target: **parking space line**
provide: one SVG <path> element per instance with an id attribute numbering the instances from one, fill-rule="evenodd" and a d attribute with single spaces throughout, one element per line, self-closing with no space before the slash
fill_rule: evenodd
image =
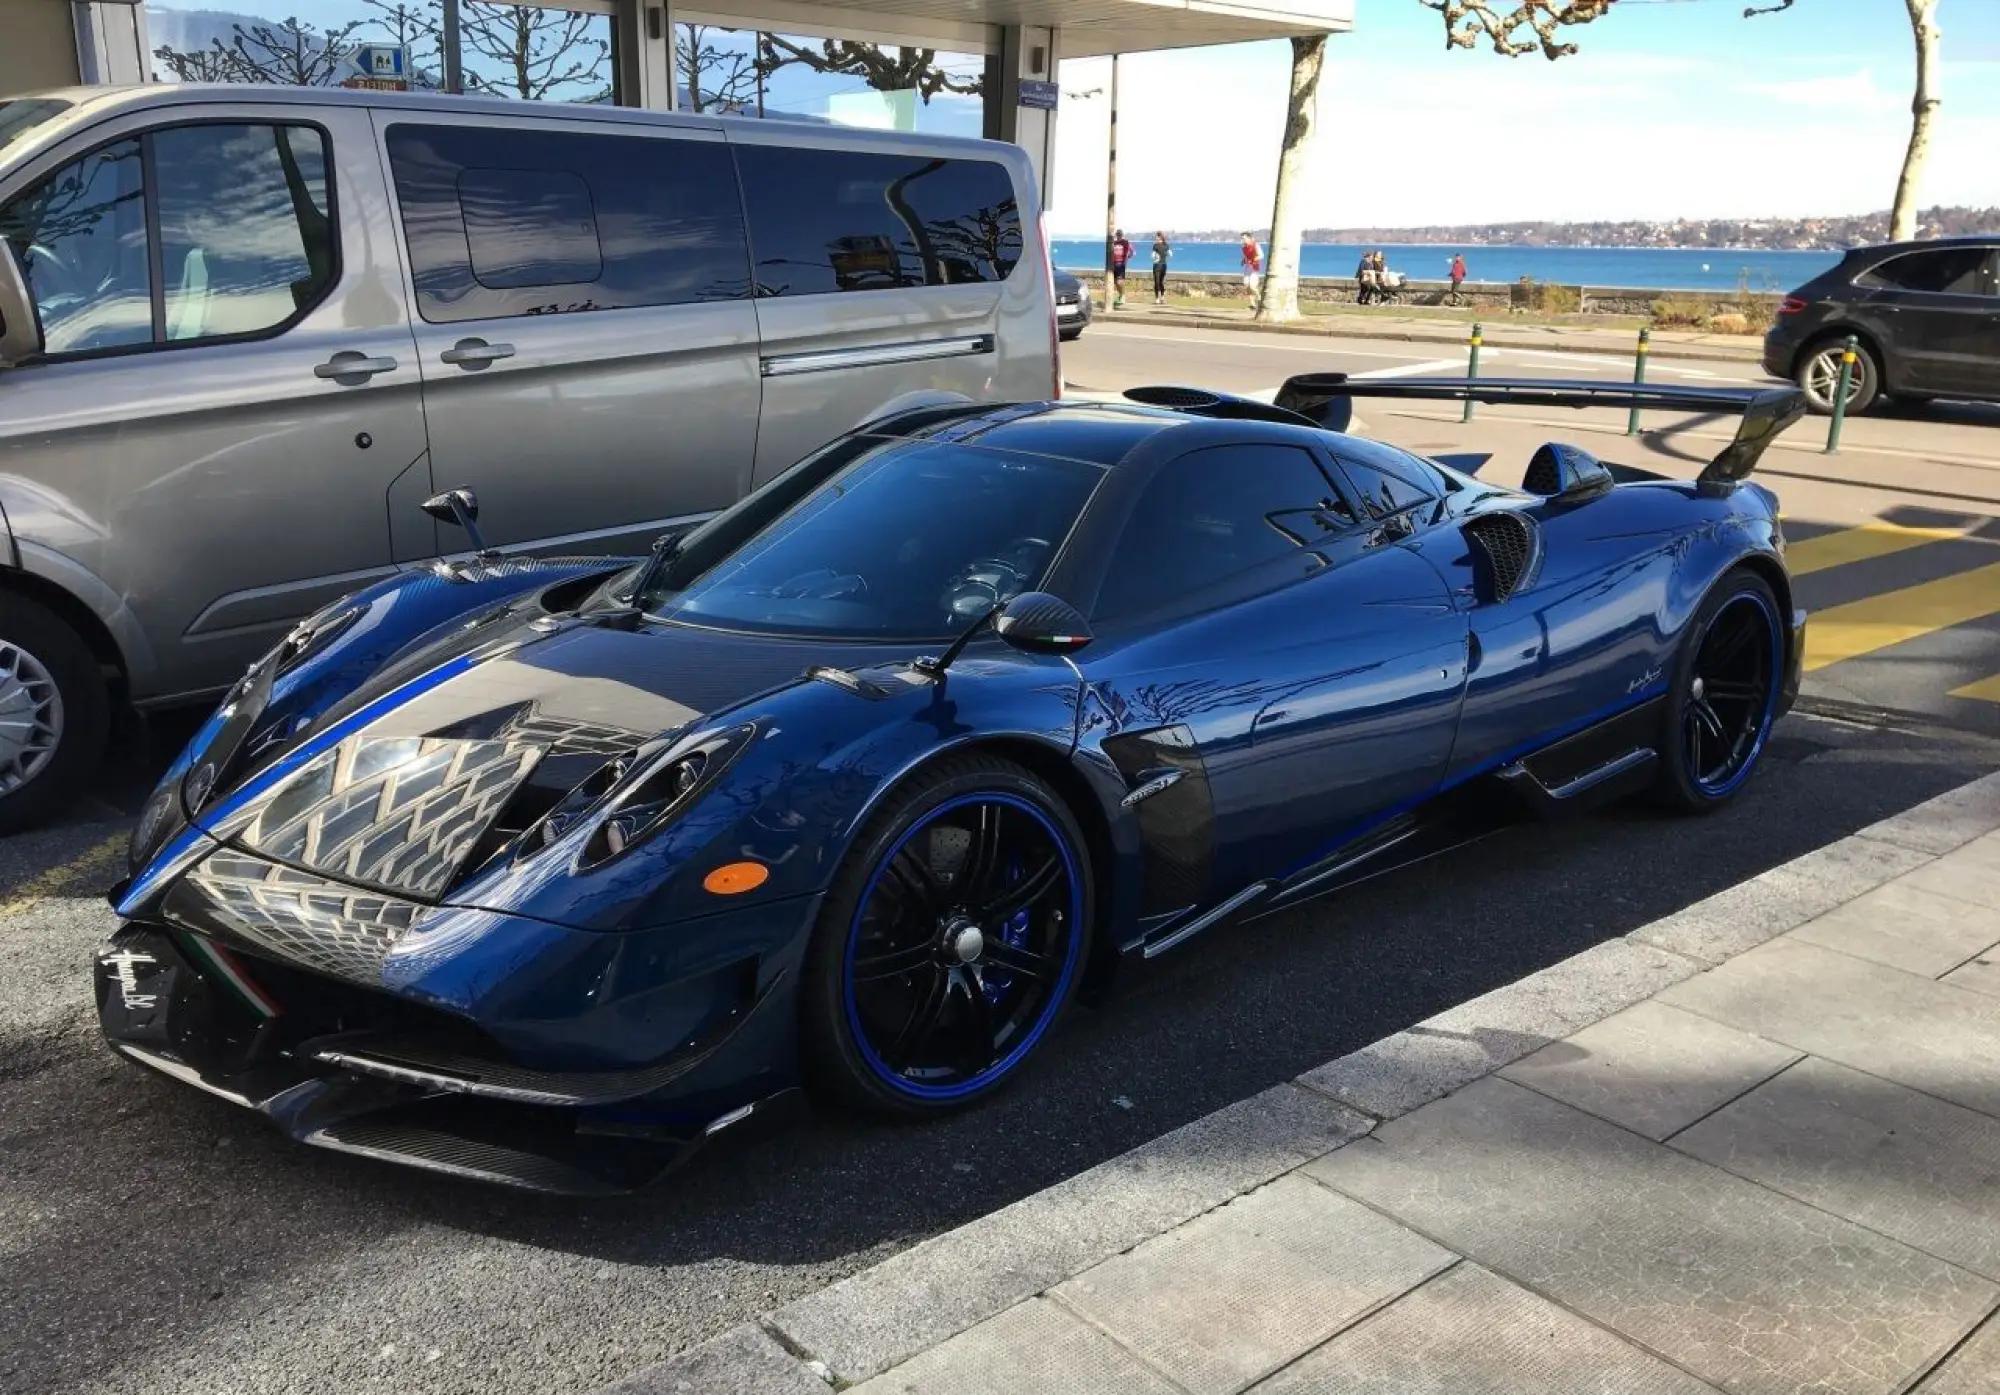
<path id="1" fill-rule="evenodd" d="M 1880 594 L 1818 613 L 1808 627 L 1804 668 L 1810 672 L 1957 625 L 2000 613 L 2000 563 L 1994 563 L 1938 580 Z"/>
<path id="2" fill-rule="evenodd" d="M 1996 703 L 2000 705 L 2000 673 L 1990 677 L 1950 690 L 1948 696 Z"/>
<path id="3" fill-rule="evenodd" d="M 24 914 L 46 900 L 64 893 L 67 888 L 88 878 L 100 876 L 114 867 L 125 852 L 129 834 L 121 833 L 111 836 L 64 863 L 49 869 L 30 879 L 5 901 L 0 901 L 0 918 Z"/>
<path id="4" fill-rule="evenodd" d="M 1788 570 L 1795 577 L 1848 564 L 1891 555 L 1936 541 L 1964 536 L 1971 525 L 1956 527 L 1921 527 L 1878 522 L 1815 536 L 1789 544 L 1786 553 Z"/>

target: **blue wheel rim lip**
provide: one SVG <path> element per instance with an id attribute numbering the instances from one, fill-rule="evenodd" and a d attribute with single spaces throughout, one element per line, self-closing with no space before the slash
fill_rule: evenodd
<path id="1" fill-rule="evenodd" d="M 985 1090 L 1007 1076 L 1026 1057 L 1051 1024 L 1065 998 L 1081 947 L 1082 886 L 1076 859 L 1067 837 L 1038 805 L 1018 796 L 997 792 L 960 795 L 934 808 L 904 833 L 878 861 L 867 882 L 848 929 L 843 957 L 843 1004 L 852 1039 L 871 1071 L 897 1092 L 923 1099 L 949 1100 Z M 1001 804 L 1029 815 L 1049 834 L 1063 860 L 1070 887 L 1069 938 L 1061 973 L 1042 1014 L 1006 1056 L 972 1079 L 951 1085 L 928 1085 L 907 1080 L 886 1066 L 864 1032 L 858 1015 L 853 972 L 860 921 L 890 863 L 914 837 L 948 812 L 978 804 Z"/>
<path id="2" fill-rule="evenodd" d="M 1699 792 L 1710 798 L 1721 798 L 1732 792 L 1746 780 L 1756 765 L 1773 725 L 1783 666 L 1783 639 L 1773 607 L 1760 591 L 1751 590 L 1738 593 L 1723 605 L 1709 621 L 1702 634 L 1704 644 L 1716 622 L 1735 605 L 1746 602 L 1754 604 L 1764 617 L 1769 638 L 1771 666 L 1767 693 L 1755 740 L 1738 768 L 1725 780 L 1709 782 L 1702 780 L 1697 772 L 1691 772 L 1694 785 Z"/>

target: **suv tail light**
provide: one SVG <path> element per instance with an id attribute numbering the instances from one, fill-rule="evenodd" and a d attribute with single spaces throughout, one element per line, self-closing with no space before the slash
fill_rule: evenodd
<path id="1" fill-rule="evenodd" d="M 1777 308 L 1777 315 L 1790 315 L 1802 312 L 1809 308 L 1810 302 L 1797 296 L 1787 295 L 1781 301 Z"/>
<path id="2" fill-rule="evenodd" d="M 1051 399 L 1060 399 L 1062 395 L 1063 378 L 1060 361 L 1060 344 L 1052 254 L 1046 228 L 1046 211 L 1038 215 L 1036 230 L 1048 311 L 1048 331 L 1052 376 Z"/>

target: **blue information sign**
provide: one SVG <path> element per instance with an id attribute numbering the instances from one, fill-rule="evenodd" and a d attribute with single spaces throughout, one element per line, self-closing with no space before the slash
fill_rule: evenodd
<path id="1" fill-rule="evenodd" d="M 1018 85 L 1018 105 L 1023 108 L 1043 110 L 1054 110 L 1057 106 L 1059 94 L 1059 85 L 1052 81 L 1022 79 Z"/>

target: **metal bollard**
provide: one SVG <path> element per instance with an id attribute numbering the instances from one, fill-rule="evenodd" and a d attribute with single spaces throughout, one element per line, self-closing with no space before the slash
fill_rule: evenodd
<path id="1" fill-rule="evenodd" d="M 1830 454 L 1838 452 L 1853 370 L 1857 354 L 1857 337 L 1850 334 L 1845 341 L 1833 404 L 1827 441 L 1823 453 Z"/>
<path id="2" fill-rule="evenodd" d="M 1645 380 L 1645 369 L 1649 350 L 1650 332 L 1649 327 L 1642 327 L 1638 332 L 1638 339 L 1633 374 L 1633 384 L 1643 384 Z M 1636 404 L 1630 409 L 1626 434 L 1631 437 L 1640 434 L 1640 409 Z"/>
<path id="3" fill-rule="evenodd" d="M 1482 326 L 1476 321 L 1471 327 L 1469 342 L 1469 356 L 1466 376 L 1469 380 L 1478 377 L 1479 354 L 1482 343 Z M 1474 403 L 1469 396 L 1464 403 L 1461 422 L 1471 422 L 1474 414 Z"/>

